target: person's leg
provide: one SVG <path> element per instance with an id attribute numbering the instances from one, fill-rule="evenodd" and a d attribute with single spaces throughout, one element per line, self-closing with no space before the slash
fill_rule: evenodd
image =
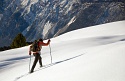
<path id="1" fill-rule="evenodd" d="M 38 54 L 34 54 L 35 58 L 33 65 L 30 72 L 31 74 L 33 72 L 36 65 L 39 58 L 39 55 Z"/>
<path id="2" fill-rule="evenodd" d="M 42 64 L 42 59 L 39 53 L 39 59 L 38 57 L 39 61 L 40 67 L 44 66 Z"/>

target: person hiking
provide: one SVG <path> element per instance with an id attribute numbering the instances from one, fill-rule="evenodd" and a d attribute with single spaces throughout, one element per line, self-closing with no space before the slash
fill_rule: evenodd
<path id="1" fill-rule="evenodd" d="M 44 66 L 42 64 L 42 59 L 40 55 L 40 53 L 42 46 L 48 46 L 50 44 L 50 40 L 49 39 L 47 43 L 45 43 L 44 44 L 43 39 L 40 39 L 37 41 L 34 42 L 38 45 L 34 48 L 37 50 L 32 50 L 33 48 L 33 43 L 30 47 L 29 50 L 29 54 L 30 56 L 32 52 L 35 57 L 34 62 L 31 69 L 30 73 L 33 73 L 34 71 L 34 69 L 39 59 L 39 61 L 40 67 Z"/>

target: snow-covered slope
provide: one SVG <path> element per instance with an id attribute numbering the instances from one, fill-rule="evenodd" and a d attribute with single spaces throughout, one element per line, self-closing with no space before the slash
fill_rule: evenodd
<path id="1" fill-rule="evenodd" d="M 62 35 L 58 37 L 51 39 L 51 51 L 53 59 L 52 60 L 52 65 L 51 62 L 49 46 L 45 47 L 43 47 L 41 57 L 42 55 L 43 65 L 47 65 L 45 66 L 47 67 L 39 68 L 39 63 L 35 69 L 35 72 L 31 74 L 27 74 L 29 70 L 29 61 L 28 48 L 29 46 L 17 49 L 10 50 L 2 52 L 0 52 L 1 57 L 0 58 L 0 80 L 3 81 L 125 81 L 125 62 L 125 33 L 125 21 L 121 21 L 117 22 L 95 26 L 93 27 L 76 30 Z M 32 63 L 34 59 L 34 57 L 32 57 Z"/>

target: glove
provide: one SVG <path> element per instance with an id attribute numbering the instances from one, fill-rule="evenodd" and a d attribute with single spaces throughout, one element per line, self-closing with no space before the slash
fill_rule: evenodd
<path id="1" fill-rule="evenodd" d="M 31 55 L 31 52 L 29 52 L 29 55 Z"/>
<path id="2" fill-rule="evenodd" d="M 50 40 L 49 38 L 48 42 L 52 41 Z"/>

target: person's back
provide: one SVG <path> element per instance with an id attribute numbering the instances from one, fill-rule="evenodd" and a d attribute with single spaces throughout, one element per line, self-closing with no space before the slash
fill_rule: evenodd
<path id="1" fill-rule="evenodd" d="M 35 52 L 39 51 L 40 49 L 38 43 L 40 42 L 36 40 L 31 44 L 30 49 L 30 51 Z"/>

